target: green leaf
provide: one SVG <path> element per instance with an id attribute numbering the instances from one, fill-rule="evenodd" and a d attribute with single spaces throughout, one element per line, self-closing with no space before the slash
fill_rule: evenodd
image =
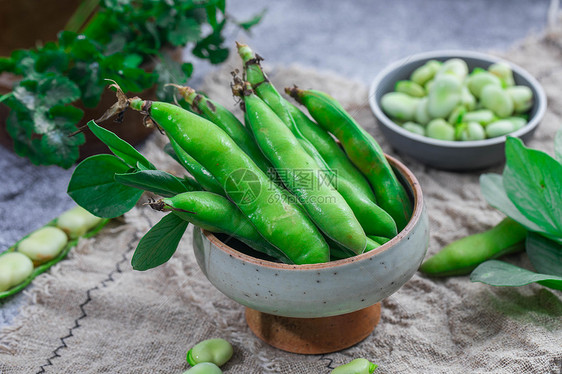
<path id="1" fill-rule="evenodd" d="M 14 87 L 12 91 L 14 97 L 22 107 L 20 110 L 26 109 L 32 111 L 38 106 L 38 99 L 36 94 L 38 83 L 36 80 L 26 79 L 19 82 L 19 84 Z M 13 108 L 15 106 L 9 105 Z"/>
<path id="2" fill-rule="evenodd" d="M 58 75 L 48 75 L 46 78 L 41 80 L 37 88 L 37 96 L 41 103 L 40 105 L 48 108 L 57 104 L 69 104 L 80 98 L 80 90 L 76 84 L 66 77 Z"/>
<path id="3" fill-rule="evenodd" d="M 122 12 L 127 10 L 131 7 L 132 0 L 104 0 L 104 4 L 106 8 L 111 9 L 112 9 L 118 12 Z"/>
<path id="4" fill-rule="evenodd" d="M 180 85 L 185 85 L 187 82 L 190 75 L 186 75 L 186 69 L 189 73 L 189 66 L 184 66 L 185 64 L 180 64 L 173 60 L 167 56 L 163 56 L 163 57 L 156 66 L 155 71 L 158 75 L 158 79 L 157 98 L 162 101 L 171 102 L 173 101 L 175 93 L 173 87 L 167 87 L 166 84 L 173 83 Z M 192 67 L 192 64 L 186 64 Z"/>
<path id="5" fill-rule="evenodd" d="M 181 180 L 173 175 L 163 171 L 157 170 L 141 170 L 120 174 L 115 174 L 115 180 L 120 183 L 128 186 L 141 189 L 155 193 L 164 197 L 170 197 L 188 191 L 193 191 L 193 189 L 189 189 Z"/>
<path id="6" fill-rule="evenodd" d="M 543 230 L 533 222 L 526 218 L 509 199 L 505 191 L 503 183 L 503 178 L 501 175 L 493 173 L 489 173 L 480 175 L 480 186 L 482 194 L 489 205 L 497 209 L 506 215 L 519 223 L 525 227 L 530 231 L 543 232 Z"/>
<path id="7" fill-rule="evenodd" d="M 214 6 L 208 6 L 205 8 L 207 16 L 207 20 L 210 26 L 214 29 L 218 26 L 217 12 L 217 8 Z"/>
<path id="8" fill-rule="evenodd" d="M 132 267 L 136 270 L 143 271 L 151 269 L 160 265 L 168 261 L 176 251 L 179 243 L 188 226 L 188 222 L 183 220 L 173 213 L 170 213 L 165 216 L 147 232 L 140 241 L 131 260 Z"/>
<path id="9" fill-rule="evenodd" d="M 45 72 L 61 72 L 65 71 L 68 67 L 69 61 L 70 60 L 69 55 L 62 50 L 59 46 L 52 42 L 45 45 L 39 52 L 35 64 L 35 70 L 42 73 Z"/>
<path id="10" fill-rule="evenodd" d="M 130 167 L 120 159 L 111 155 L 102 154 L 89 157 L 83 161 L 77 166 L 72 175 L 68 186 L 67 193 L 76 203 L 96 216 L 106 218 L 113 218 L 121 215 L 133 208 L 142 195 L 143 191 L 123 185 L 115 181 L 114 176 L 116 174 L 126 173 Z"/>
<path id="11" fill-rule="evenodd" d="M 196 42 L 200 39 L 201 30 L 200 26 L 197 21 L 191 18 L 181 17 L 173 29 L 169 30 L 168 35 L 168 39 L 171 44 L 175 46 L 182 46 L 190 42 Z"/>
<path id="12" fill-rule="evenodd" d="M 103 81 L 100 74 L 101 74 L 100 68 L 98 63 L 88 62 L 84 62 L 78 61 L 68 73 L 69 78 L 77 84 L 81 91 L 81 99 L 85 107 L 90 108 L 96 107 L 98 104 L 107 82 Z"/>
<path id="13" fill-rule="evenodd" d="M 221 46 L 224 41 L 224 39 L 221 34 L 222 28 L 225 24 L 226 19 L 220 23 L 216 30 L 206 37 L 198 42 L 195 46 L 192 51 L 193 54 L 201 58 L 208 59 L 212 64 L 216 64 L 220 63 L 224 61 L 228 58 L 229 50 Z"/>
<path id="14" fill-rule="evenodd" d="M 557 132 L 555 136 L 554 145 L 555 151 L 554 149 L 556 160 L 557 158 L 558 162 L 562 164 L 562 126 Z"/>
<path id="15" fill-rule="evenodd" d="M 555 242 L 535 233 L 529 233 L 526 240 L 526 251 L 533 266 L 540 273 L 562 276 L 562 244 Z"/>
<path id="16" fill-rule="evenodd" d="M 11 54 L 11 58 L 15 65 L 12 72 L 18 75 L 21 75 L 27 78 L 31 78 L 35 72 L 35 63 L 37 56 L 34 51 L 22 50 L 14 50 Z"/>
<path id="17" fill-rule="evenodd" d="M 267 11 L 267 9 L 263 9 L 263 10 L 254 16 L 250 19 L 246 21 L 240 22 L 237 24 L 245 30 L 249 30 L 254 26 L 261 22 Z"/>
<path id="18" fill-rule="evenodd" d="M 12 58 L 6 57 L 0 57 L 0 73 L 5 72 L 14 72 L 15 68 L 16 68 L 16 64 Z"/>
<path id="19" fill-rule="evenodd" d="M 146 167 L 146 168 L 155 170 L 157 168 L 151 163 L 139 152 L 131 145 L 112 132 L 98 125 L 92 120 L 90 120 L 87 125 L 94 135 L 100 139 L 105 144 L 106 144 L 113 153 L 131 167 L 135 167 L 139 163 Z"/>
<path id="20" fill-rule="evenodd" d="M 79 157 L 79 146 L 85 143 L 85 138 L 84 134 L 80 133 L 70 136 L 76 129 L 76 124 L 81 118 L 83 114 L 82 110 L 71 106 L 58 105 L 51 108 L 47 114 L 48 120 L 53 127 L 53 129 L 44 133 L 41 138 L 40 143 L 40 150 L 43 155 L 45 164 L 54 164 L 64 168 L 71 168 Z"/>
<path id="21" fill-rule="evenodd" d="M 490 260 L 481 264 L 471 273 L 470 280 L 473 282 L 479 282 L 494 286 L 508 286 L 515 287 L 522 286 L 533 283 L 538 283 L 544 286 L 562 291 L 562 277 L 553 275 L 541 274 L 530 271 L 502 261 L 494 260 Z"/>
<path id="22" fill-rule="evenodd" d="M 503 173 L 503 184 L 508 197 L 522 214 L 542 228 L 547 234 L 557 237 L 562 237 L 562 165 L 546 153 L 525 147 L 519 138 L 508 137 L 506 141 L 506 166 Z"/>

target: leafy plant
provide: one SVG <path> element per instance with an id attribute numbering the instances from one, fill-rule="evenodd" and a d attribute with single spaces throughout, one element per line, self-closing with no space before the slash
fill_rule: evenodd
<path id="1" fill-rule="evenodd" d="M 555 158 L 541 151 L 525 147 L 519 138 L 508 137 L 506 143 L 506 165 L 502 175 L 494 174 L 485 174 L 480 177 L 481 190 L 488 203 L 525 227 L 529 232 L 526 241 L 526 251 L 537 273 L 498 261 L 488 261 L 479 265 L 471 274 L 471 280 L 498 286 L 516 286 L 536 282 L 551 288 L 562 290 L 562 128 L 555 137 Z"/>
<path id="2" fill-rule="evenodd" d="M 132 209 L 141 197 L 144 191 L 149 191 L 165 197 L 196 189 L 189 178 L 180 178 L 158 169 L 132 146 L 112 132 L 99 126 L 93 121 L 89 121 L 88 128 L 112 151 L 113 155 L 104 154 L 91 156 L 82 161 L 75 169 L 70 180 L 67 191 L 70 197 L 79 205 L 93 214 L 101 217 L 110 218 L 118 217 Z M 145 234 L 137 246 L 132 259 L 132 267 L 137 270 L 147 270 L 167 262 L 175 252 L 181 238 L 188 227 L 188 223 L 171 212 L 165 216 Z"/>
<path id="3" fill-rule="evenodd" d="M 12 92 L 0 98 L 11 109 L 7 124 L 7 130 L 13 140 L 16 153 L 29 158 L 35 164 L 54 164 L 66 168 L 71 167 L 79 157 L 79 146 L 86 142 L 83 133 L 70 137 L 83 115 L 83 111 L 75 106 L 79 101 L 86 107 L 94 107 L 98 104 L 107 79 L 115 80 L 126 92 L 140 92 L 156 84 L 158 100 L 171 100 L 171 94 L 164 90 L 164 83 L 184 84 L 192 75 L 193 65 L 189 62 L 177 63 L 165 51 L 170 48 L 190 46 L 193 56 L 218 64 L 228 57 L 228 49 L 223 46 L 224 39 L 222 35 L 228 23 L 232 23 L 247 31 L 261 20 L 263 12 L 246 22 L 237 22 L 227 15 L 225 0 L 86 0 L 69 21 L 65 30 L 59 33 L 58 40 L 33 49 L 13 51 L 10 57 L 0 58 L 0 72 L 9 72 L 24 78 L 13 87 Z"/>

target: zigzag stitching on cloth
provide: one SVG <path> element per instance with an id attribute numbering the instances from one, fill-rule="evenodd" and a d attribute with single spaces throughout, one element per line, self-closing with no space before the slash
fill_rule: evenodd
<path id="1" fill-rule="evenodd" d="M 74 320 L 74 326 L 69 329 L 69 333 L 65 336 L 60 338 L 61 344 L 52 351 L 52 356 L 47 359 L 47 363 L 40 366 L 39 371 L 35 374 L 41 374 L 46 373 L 46 368 L 53 365 L 53 360 L 60 356 L 59 352 L 61 349 L 68 348 L 65 340 L 73 337 L 73 331 L 82 326 L 78 322 L 88 316 L 84 307 L 92 301 L 91 292 L 100 289 L 99 284 L 86 291 L 86 299 L 83 303 L 79 305 L 82 314 Z M 132 244 L 137 242 L 140 238 L 139 234 L 137 231 L 127 245 L 127 250 L 122 255 L 122 259 L 116 263 L 114 268 L 108 275 L 106 279 L 102 280 L 100 284 L 103 288 L 107 287 L 107 283 L 116 281 L 113 277 L 116 273 L 123 273 L 119 266 L 127 261 L 126 255 L 136 247 Z"/>

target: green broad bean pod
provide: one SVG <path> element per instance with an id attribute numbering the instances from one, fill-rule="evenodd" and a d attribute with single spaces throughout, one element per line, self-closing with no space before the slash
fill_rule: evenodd
<path id="1" fill-rule="evenodd" d="M 306 114 L 293 104 L 285 100 L 287 107 L 301 132 L 312 144 L 318 151 L 329 167 L 333 170 L 337 172 L 337 176 L 346 179 L 356 187 L 361 190 L 361 193 L 376 203 L 376 198 L 369 183 L 361 173 L 351 162 L 347 157 L 345 153 L 329 133 L 328 133 L 317 124 L 312 121 Z"/>
<path id="2" fill-rule="evenodd" d="M 398 120 L 411 121 L 415 119 L 417 107 L 420 99 L 412 97 L 401 92 L 389 92 L 391 93 L 384 94 L 381 99 L 381 106 L 385 113 Z"/>
<path id="3" fill-rule="evenodd" d="M 224 188 L 228 196 L 250 220 L 263 237 L 282 252 L 296 264 L 329 262 L 329 247 L 311 220 L 294 204 L 278 197 L 283 195 L 279 187 L 271 183 L 270 179 L 232 139 L 224 131 L 208 120 L 170 103 L 146 101 L 135 97 L 128 101 L 132 109 L 146 113 L 163 129 L 169 138 L 175 140 L 181 148 L 209 171 Z"/>
<path id="4" fill-rule="evenodd" d="M 507 217 L 491 229 L 484 232 L 466 236 L 447 245 L 436 254 L 423 262 L 419 270 L 427 275 L 436 277 L 468 274 L 481 263 L 490 259 L 494 259 L 506 254 L 513 253 L 523 250 L 524 246 L 524 241 L 527 235 L 527 231 L 522 225 Z"/>
<path id="5" fill-rule="evenodd" d="M 225 364 L 233 356 L 233 347 L 227 340 L 220 338 L 212 338 L 199 342 L 187 352 L 186 359 L 190 365 L 195 366 L 202 363 L 211 363 L 219 367 Z"/>
<path id="6" fill-rule="evenodd" d="M 195 112 L 214 123 L 226 132 L 250 157 L 258 166 L 263 171 L 267 174 L 271 166 L 258 147 L 247 128 L 228 110 L 224 107 L 216 102 L 198 93 L 189 87 L 176 86 L 178 92 L 185 101 Z"/>
<path id="7" fill-rule="evenodd" d="M 356 254 L 352 252 L 346 248 L 332 241 L 328 238 L 327 240 L 330 246 L 330 254 L 332 258 L 336 260 L 348 258 L 355 256 Z M 381 241 L 384 241 L 383 237 L 377 236 L 367 236 L 367 244 L 364 252 L 366 253 L 379 247 L 382 245 Z M 391 239 L 387 239 L 387 241 Z M 378 240 L 375 239 L 378 238 Z"/>
<path id="8" fill-rule="evenodd" d="M 223 373 L 221 369 L 216 365 L 214 363 L 206 362 L 202 362 L 204 363 L 197 364 L 183 373 L 184 374 L 221 374 Z"/>
<path id="9" fill-rule="evenodd" d="M 357 254 L 363 253 L 366 245 L 366 236 L 362 227 L 347 202 L 337 190 L 333 188 L 315 159 L 306 152 L 302 145 L 292 132 L 267 104 L 254 93 L 249 83 L 246 82 L 240 91 L 251 128 L 258 144 L 268 159 L 276 169 L 287 188 L 297 197 L 312 220 L 324 234 Z M 306 177 L 306 183 L 301 182 Z"/>
<path id="10" fill-rule="evenodd" d="M 0 299 L 12 296 L 22 290 L 33 281 L 33 279 L 66 257 L 69 252 L 78 242 L 79 238 L 86 238 L 94 236 L 108 223 L 110 219 L 99 219 L 88 212 L 84 214 L 83 209 L 74 207 L 63 213 L 57 218 L 27 235 L 9 248 L 4 252 L 0 253 Z M 80 236 L 76 236 L 79 232 Z"/>
<path id="11" fill-rule="evenodd" d="M 34 267 L 40 264 L 53 259 L 64 249 L 68 242 L 68 238 L 66 232 L 57 227 L 51 226 L 46 226 L 33 232 L 27 237 L 19 242 L 16 247 L 17 252 L 24 254 L 33 261 Z M 81 235 L 85 234 L 86 230 L 85 229 Z M 74 228 L 79 227 L 72 224 Z"/>
<path id="12" fill-rule="evenodd" d="M 23 282 L 32 275 L 34 267 L 32 261 L 24 254 L 16 252 L 11 252 L 0 256 L 0 293 L 10 290 L 13 287 Z"/>
<path id="13" fill-rule="evenodd" d="M 514 109 L 513 101 L 511 97 L 506 90 L 498 86 L 492 85 L 488 85 L 483 88 L 481 92 L 480 99 L 481 104 L 485 108 L 493 111 L 498 117 L 503 118 L 509 116 L 513 113 Z"/>
<path id="14" fill-rule="evenodd" d="M 386 243 L 391 240 L 391 238 L 379 236 L 368 236 L 368 238 L 381 245 L 385 244 Z"/>
<path id="15" fill-rule="evenodd" d="M 376 369 L 379 366 L 373 363 L 372 363 L 366 359 L 362 358 L 358 358 L 353 360 L 346 364 L 337 367 L 330 372 L 330 374 L 373 374 Z"/>
<path id="16" fill-rule="evenodd" d="M 204 189 L 211 192 L 222 195 L 226 195 L 224 189 L 215 177 L 204 167 L 192 157 L 172 138 L 169 139 L 169 145 L 164 148 L 167 154 L 174 158 L 179 163 L 192 175 L 200 186 Z"/>
<path id="17" fill-rule="evenodd" d="M 397 232 L 396 225 L 393 219 L 385 211 L 375 204 L 376 198 L 367 181 L 351 163 L 330 135 L 313 123 L 297 108 L 285 100 L 267 78 L 260 65 L 260 60 L 248 46 L 243 44 L 238 44 L 238 51 L 244 63 L 246 76 L 250 84 L 256 87 L 256 93 L 291 131 L 309 156 L 316 160 L 316 166 L 327 175 L 333 187 L 339 192 L 358 220 L 366 234 L 395 236 Z M 310 139 L 304 135 L 300 127 L 304 128 L 309 137 L 323 148 L 323 154 L 318 150 Z M 344 175 L 338 173 L 340 165 Z M 352 176 L 348 181 L 346 175 Z"/>
<path id="18" fill-rule="evenodd" d="M 398 230 L 402 230 L 410 219 L 412 212 L 412 205 L 404 187 L 398 180 L 392 168 L 386 159 L 380 146 L 372 136 L 366 132 L 336 100 L 325 93 L 315 90 L 302 90 L 295 87 L 286 90 L 286 92 L 306 107 L 311 115 L 319 125 L 336 136 L 342 145 L 348 157 L 361 172 L 366 176 L 374 190 L 378 205 L 391 215 L 396 223 Z"/>
<path id="19" fill-rule="evenodd" d="M 248 218 L 228 199 L 220 195 L 205 191 L 194 191 L 179 194 L 169 198 L 165 198 L 149 204 L 153 209 L 164 211 L 172 211 L 181 218 L 201 228 L 214 233 L 221 233 L 229 235 L 237 239 L 246 244 L 255 250 L 264 253 L 285 263 L 293 263 L 282 252 L 265 240 L 252 224 Z"/>

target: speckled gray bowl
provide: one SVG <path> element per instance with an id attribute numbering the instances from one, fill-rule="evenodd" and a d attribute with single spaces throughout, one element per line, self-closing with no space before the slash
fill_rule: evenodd
<path id="1" fill-rule="evenodd" d="M 379 73 L 370 86 L 369 95 L 369 104 L 386 139 L 396 150 L 412 157 L 418 161 L 432 167 L 447 170 L 471 170 L 480 169 L 499 164 L 505 161 L 505 136 L 476 141 L 446 141 L 434 139 L 409 132 L 392 121 L 380 108 L 381 97 L 386 93 L 394 91 L 395 83 L 400 80 L 407 79 L 416 68 L 433 59 L 443 61 L 452 58 L 462 58 L 467 64 L 471 72 L 475 67 L 488 68 L 491 64 L 501 61 L 508 63 L 512 68 L 516 84 L 530 87 L 534 95 L 534 104 L 529 113 L 529 121 L 527 125 L 509 135 L 518 137 L 525 141 L 529 140 L 544 116 L 546 109 L 547 101 L 544 91 L 538 81 L 522 68 L 512 63 L 490 55 L 468 51 L 446 50 L 423 53 L 411 56 L 394 63 Z"/>
<path id="2" fill-rule="evenodd" d="M 406 186 L 414 205 L 412 218 L 404 230 L 384 245 L 372 251 L 346 259 L 326 263 L 306 265 L 288 265 L 260 259 L 241 252 L 225 244 L 210 232 L 194 228 L 193 246 L 198 264 L 210 282 L 220 291 L 237 302 L 252 309 L 273 315 L 304 318 L 326 317 L 350 313 L 373 305 L 395 292 L 413 276 L 423 259 L 428 246 L 429 234 L 427 213 L 419 184 L 415 177 L 403 164 L 392 158 L 387 157 Z"/>

